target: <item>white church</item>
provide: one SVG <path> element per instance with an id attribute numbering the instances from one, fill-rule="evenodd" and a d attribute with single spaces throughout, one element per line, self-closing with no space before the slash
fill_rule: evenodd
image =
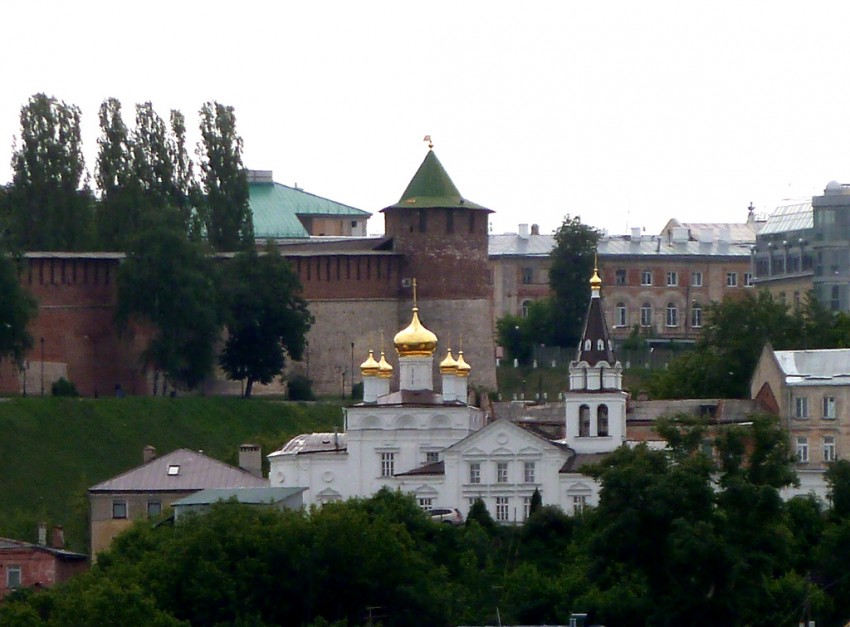
<path id="1" fill-rule="evenodd" d="M 274 487 L 307 487 L 304 498 L 306 506 L 355 497 L 368 497 L 384 486 L 414 494 L 421 508 L 452 507 L 466 515 L 475 500 L 481 498 L 495 519 L 506 524 L 526 520 L 534 491 L 539 489 L 544 504 L 557 504 L 570 514 L 598 503 L 599 485 L 581 472 L 582 466 L 598 460 L 626 442 L 626 394 L 622 389 L 622 367 L 614 355 L 600 299 L 601 280 L 595 270 L 591 283 L 591 299 L 576 360 L 570 364 L 569 391 L 565 393 L 565 438 L 553 440 L 537 430 L 505 419 L 489 420 L 482 410 L 467 403 L 470 365 L 465 362 L 462 349 L 455 360 L 450 347 L 439 365 L 441 384 L 440 393 L 434 387 L 436 335 L 421 325 L 415 295 L 411 324 L 393 337 L 398 357 L 399 389 L 391 391 L 394 371 L 383 352 L 377 361 L 371 352 L 361 366 L 364 385 L 363 402 L 346 410 L 344 432 L 300 434 L 270 456 L 270 484 Z"/>

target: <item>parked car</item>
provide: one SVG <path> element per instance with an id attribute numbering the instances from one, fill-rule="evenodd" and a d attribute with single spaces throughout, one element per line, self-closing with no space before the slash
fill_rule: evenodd
<path id="1" fill-rule="evenodd" d="M 465 522 L 463 516 L 459 510 L 455 508 L 434 508 L 429 511 L 430 518 L 436 522 L 455 525 L 461 525 Z"/>

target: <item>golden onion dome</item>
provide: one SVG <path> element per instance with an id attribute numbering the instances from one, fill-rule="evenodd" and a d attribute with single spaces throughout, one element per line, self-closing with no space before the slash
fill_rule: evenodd
<path id="1" fill-rule="evenodd" d="M 594 267 L 594 272 L 592 277 L 590 280 L 590 287 L 593 289 L 599 289 L 602 285 L 602 281 L 598 274 L 598 271 L 596 267 Z"/>
<path id="2" fill-rule="evenodd" d="M 361 373 L 364 377 L 368 377 L 375 376 L 379 374 L 379 362 L 374 359 L 373 352 L 372 350 L 369 350 L 369 354 L 367 359 L 360 365 Z"/>
<path id="3" fill-rule="evenodd" d="M 414 307 L 412 321 L 406 328 L 396 334 L 394 338 L 394 344 L 399 356 L 403 357 L 412 356 L 432 356 L 437 346 L 437 338 L 435 334 L 423 326 L 420 321 L 418 315 L 418 307 Z"/>
<path id="4" fill-rule="evenodd" d="M 446 357 L 440 362 L 439 367 L 441 374 L 456 374 L 458 367 L 458 362 L 454 358 L 452 354 L 451 348 L 449 348 Z"/>
<path id="5" fill-rule="evenodd" d="M 384 351 L 382 351 L 380 360 L 378 363 L 379 369 L 378 376 L 382 378 L 392 378 L 393 374 L 393 366 L 387 362 Z"/>
<path id="6" fill-rule="evenodd" d="M 460 349 L 457 361 L 457 375 L 463 377 L 467 377 L 471 370 L 471 366 L 464 361 L 463 355 L 463 351 Z"/>

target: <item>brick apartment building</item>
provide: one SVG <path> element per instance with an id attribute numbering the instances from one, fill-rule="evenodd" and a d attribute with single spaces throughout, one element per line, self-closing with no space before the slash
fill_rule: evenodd
<path id="1" fill-rule="evenodd" d="M 88 569 L 88 555 L 64 550 L 64 535 L 61 527 L 54 527 L 52 537 L 52 544 L 48 545 L 46 539 L 46 525 L 39 525 L 39 540 L 37 544 L 0 537 L 0 600 L 10 593 L 22 588 L 46 588 L 65 581 L 74 575 Z"/>

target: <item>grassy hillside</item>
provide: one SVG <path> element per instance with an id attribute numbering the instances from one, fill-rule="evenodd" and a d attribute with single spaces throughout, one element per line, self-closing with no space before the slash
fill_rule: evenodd
<path id="1" fill-rule="evenodd" d="M 38 520 L 65 525 L 67 543 L 72 548 L 85 551 L 87 543 L 87 488 L 119 473 L 142 464 L 142 447 L 151 443 L 161 455 L 177 448 L 200 450 L 213 457 L 235 465 L 239 443 L 252 442 L 262 445 L 264 455 L 297 433 L 342 427 L 342 412 L 337 404 L 302 404 L 259 399 L 217 398 L 132 398 L 114 399 L 15 398 L 0 400 L 0 536 L 35 541 Z"/>

